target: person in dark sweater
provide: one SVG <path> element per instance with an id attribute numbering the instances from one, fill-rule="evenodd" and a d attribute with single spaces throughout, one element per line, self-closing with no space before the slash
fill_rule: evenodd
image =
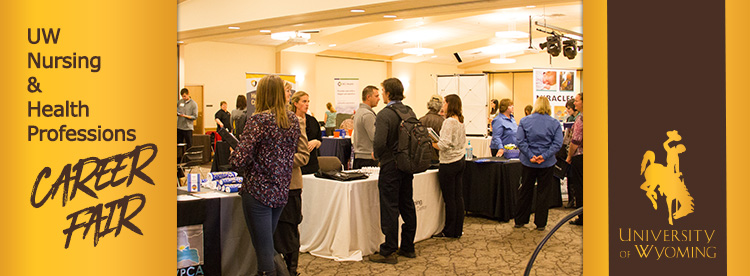
<path id="1" fill-rule="evenodd" d="M 322 143 L 322 133 L 320 129 L 320 126 L 316 118 L 306 113 L 308 112 L 310 100 L 309 99 L 309 94 L 303 91 L 297 91 L 292 95 L 290 108 L 296 114 L 298 118 L 303 118 L 306 122 L 305 132 L 308 139 L 308 150 L 310 153 L 309 161 L 306 165 L 301 167 L 302 174 L 311 174 L 317 172 L 319 168 L 318 162 L 319 150 Z"/>
<path id="2" fill-rule="evenodd" d="M 382 82 L 383 102 L 388 105 L 380 111 L 376 117 L 373 149 L 375 158 L 381 163 L 378 181 L 380 207 L 381 229 L 385 237 L 385 242 L 379 246 L 379 252 L 370 256 L 370 261 L 381 263 L 395 264 L 398 262 L 396 254 L 410 258 L 416 258 L 414 243 L 417 221 L 415 207 L 413 199 L 413 174 L 400 171 L 396 165 L 395 156 L 398 146 L 398 137 L 399 125 L 401 120 L 395 110 L 406 113 L 411 117 L 417 118 L 412 109 L 401 102 L 404 98 L 402 82 L 396 78 L 389 78 Z M 404 222 L 401 235 L 401 246 L 398 245 L 399 214 Z"/>
<path id="3" fill-rule="evenodd" d="M 217 131 L 222 128 L 226 128 L 229 133 L 233 132 L 232 131 L 231 117 L 231 113 L 227 111 L 227 102 L 225 101 L 221 101 L 220 104 L 221 109 L 216 112 L 215 115 L 215 120 L 217 124 Z"/>

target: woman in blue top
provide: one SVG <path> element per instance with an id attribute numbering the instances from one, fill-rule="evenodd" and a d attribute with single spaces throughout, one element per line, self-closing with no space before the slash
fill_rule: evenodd
<path id="1" fill-rule="evenodd" d="M 492 138 L 490 146 L 492 156 L 502 156 L 504 152 L 503 147 L 507 144 L 516 144 L 516 132 L 518 127 L 513 115 L 514 106 L 512 101 L 506 98 L 501 100 L 498 107 L 499 114 L 492 120 Z"/>
<path id="2" fill-rule="evenodd" d="M 551 107 L 549 101 L 546 97 L 540 97 L 536 100 L 533 113 L 521 119 L 517 132 L 516 138 L 520 152 L 520 160 L 523 165 L 518 210 L 515 217 L 515 227 L 520 228 L 529 222 L 532 206 L 532 199 L 535 182 L 537 186 L 537 195 L 534 224 L 536 225 L 536 230 L 543 231 L 546 227 L 548 215 L 548 197 L 550 193 L 549 189 L 554 188 L 553 167 L 556 163 L 555 155 L 561 147 L 563 142 L 563 135 L 560 123 L 551 116 Z"/>
<path id="3" fill-rule="evenodd" d="M 326 135 L 329 136 L 333 136 L 333 131 L 335 130 L 336 126 L 336 118 L 337 112 L 333 107 L 333 106 L 329 101 L 326 105 L 327 111 L 325 111 L 325 119 L 324 117 L 325 123 Z"/>

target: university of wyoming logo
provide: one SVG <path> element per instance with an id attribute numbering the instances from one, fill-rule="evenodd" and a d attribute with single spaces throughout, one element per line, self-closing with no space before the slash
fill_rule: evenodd
<path id="1" fill-rule="evenodd" d="M 693 198 L 690 196 L 679 168 L 679 154 L 685 152 L 687 148 L 682 144 L 677 144 L 672 148 L 668 143 L 681 141 L 681 137 L 675 129 L 667 132 L 668 139 L 664 142 L 663 146 L 667 154 L 667 165 L 665 166 L 654 162 L 655 158 L 654 152 L 649 150 L 644 155 L 641 166 L 641 175 L 644 175 L 646 181 L 639 187 L 646 192 L 646 195 L 651 201 L 655 210 L 657 209 L 657 195 L 656 190 L 658 186 L 660 196 L 665 196 L 668 208 L 668 220 L 670 225 L 673 225 L 673 219 L 679 219 L 693 212 L 694 208 Z M 672 211 L 673 202 L 675 211 Z"/>

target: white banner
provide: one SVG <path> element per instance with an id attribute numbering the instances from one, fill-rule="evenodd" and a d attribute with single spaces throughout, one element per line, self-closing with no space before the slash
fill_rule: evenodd
<path id="1" fill-rule="evenodd" d="M 248 116 L 252 115 L 255 110 L 256 92 L 258 81 L 265 76 L 271 74 L 265 73 L 246 73 L 246 86 L 247 92 L 246 96 L 247 102 L 247 112 Z M 292 94 L 296 93 L 296 79 L 295 75 L 283 75 L 277 74 L 280 78 L 286 82 L 290 83 L 292 86 Z"/>
<path id="2" fill-rule="evenodd" d="M 533 74 L 534 78 L 533 91 L 534 99 L 544 96 L 548 98 L 552 107 L 552 116 L 561 121 L 567 115 L 565 105 L 569 99 L 574 99 L 576 94 L 574 87 L 574 83 L 576 79 L 576 69 L 535 68 L 533 68 Z"/>
<path id="3" fill-rule="evenodd" d="M 358 107 L 361 100 L 361 92 L 359 86 L 359 78 L 334 78 L 335 98 L 335 108 L 338 114 L 353 114 Z"/>

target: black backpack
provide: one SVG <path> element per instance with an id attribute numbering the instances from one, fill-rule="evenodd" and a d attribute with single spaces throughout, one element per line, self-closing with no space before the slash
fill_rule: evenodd
<path id="1" fill-rule="evenodd" d="M 401 120 L 399 124 L 398 135 L 398 150 L 395 155 L 396 165 L 399 170 L 408 173 L 417 173 L 426 171 L 430 167 L 433 154 L 432 141 L 425 126 L 414 116 L 412 116 L 408 113 L 403 113 L 390 106 L 388 107 L 398 115 Z"/>

